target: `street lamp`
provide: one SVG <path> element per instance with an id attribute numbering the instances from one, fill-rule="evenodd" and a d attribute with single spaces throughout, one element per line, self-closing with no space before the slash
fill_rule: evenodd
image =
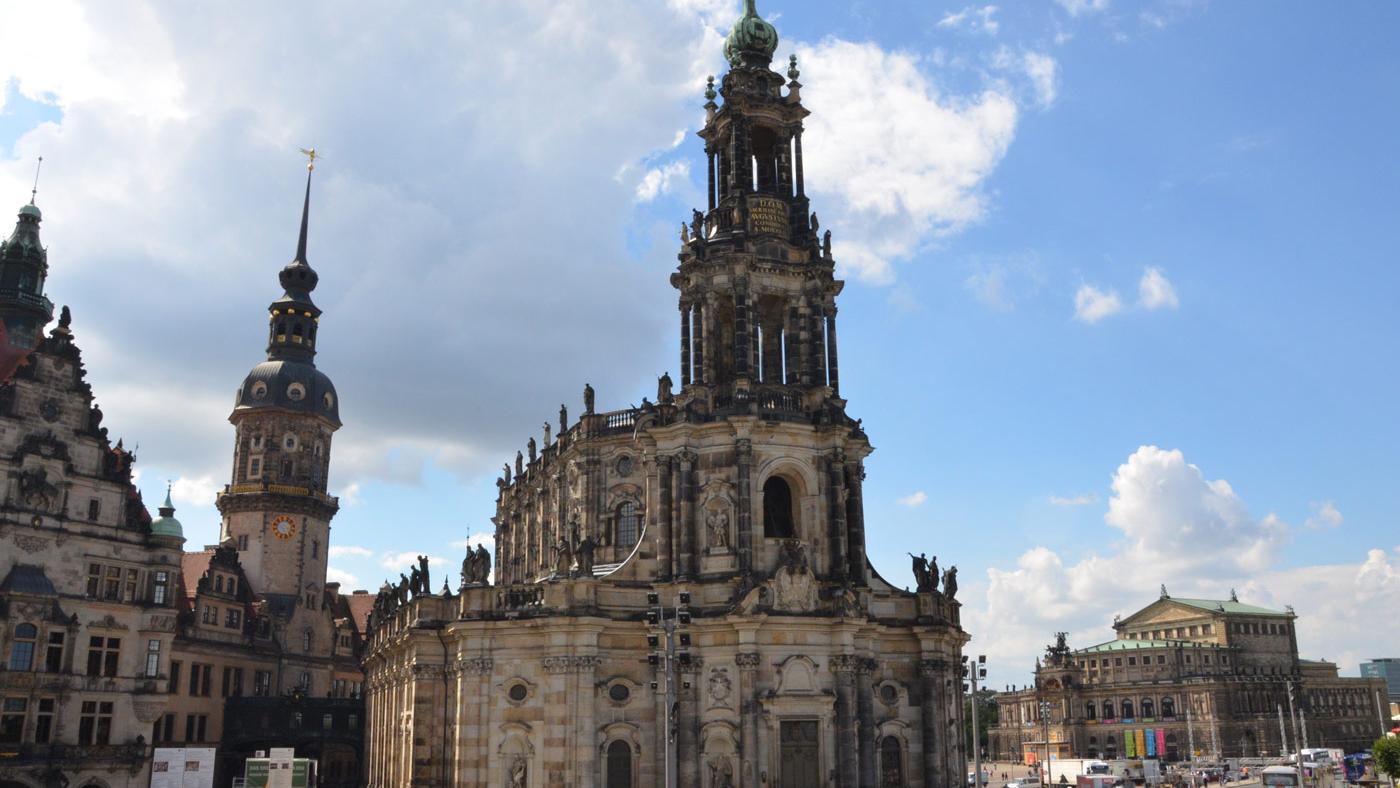
<path id="1" fill-rule="evenodd" d="M 963 677 L 968 680 L 963 687 L 965 691 L 970 687 L 971 693 L 972 723 L 972 746 L 974 754 L 974 788 L 982 788 L 983 783 L 980 765 L 980 730 L 978 720 L 978 680 L 986 678 L 986 655 L 978 655 L 976 663 L 970 664 L 968 656 L 962 655 L 962 662 Z"/>
<path id="2" fill-rule="evenodd" d="M 662 604 L 658 593 L 650 591 L 647 595 L 648 610 L 645 618 L 651 630 L 647 637 L 649 664 L 658 669 L 658 679 L 665 685 L 660 688 L 665 698 L 665 711 L 663 715 L 663 736 L 665 743 L 664 786 L 674 788 L 678 783 L 676 742 L 678 726 L 677 666 L 688 667 L 692 657 L 687 649 L 691 641 L 689 633 L 683 630 L 691 623 L 690 592 L 679 592 L 677 606 L 669 609 Z M 652 681 L 650 687 L 658 691 L 658 681 Z"/>
<path id="3" fill-rule="evenodd" d="M 1050 740 L 1049 727 L 1052 704 L 1047 700 L 1041 700 L 1039 704 L 1039 709 L 1044 729 L 1045 756 L 1041 769 L 1042 775 L 1041 782 L 1042 788 L 1048 785 L 1049 780 Z"/>

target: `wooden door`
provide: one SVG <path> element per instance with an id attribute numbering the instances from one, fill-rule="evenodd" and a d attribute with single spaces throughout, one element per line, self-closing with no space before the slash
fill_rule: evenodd
<path id="1" fill-rule="evenodd" d="M 779 788 L 813 788 L 821 785 L 819 773 L 819 724 L 815 720 L 781 721 L 780 730 L 780 741 Z"/>

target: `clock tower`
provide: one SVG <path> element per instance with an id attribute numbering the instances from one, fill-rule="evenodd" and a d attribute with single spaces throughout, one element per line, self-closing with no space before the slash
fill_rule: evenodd
<path id="1" fill-rule="evenodd" d="M 325 617 L 315 612 L 323 605 L 330 523 L 339 506 L 336 498 L 326 493 L 332 435 L 340 427 L 338 395 L 330 379 L 314 365 L 320 310 L 310 298 L 319 278 L 306 259 L 311 171 L 310 165 L 296 256 L 279 274 L 283 294 L 269 306 L 267 358 L 252 369 L 239 387 L 230 420 L 236 431 L 231 482 L 217 500 L 222 517 L 221 542 L 237 547 L 239 560 L 254 588 L 268 603 L 268 613 L 280 626 L 290 628 L 296 618 L 309 622 Z"/>

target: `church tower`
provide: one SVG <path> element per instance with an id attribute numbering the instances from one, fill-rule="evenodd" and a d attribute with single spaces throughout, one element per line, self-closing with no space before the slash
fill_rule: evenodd
<path id="1" fill-rule="evenodd" d="M 217 500 L 222 517 L 221 540 L 235 543 L 240 561 L 254 587 L 269 601 L 273 618 L 289 622 L 300 609 L 315 610 L 323 603 L 330 521 L 338 509 L 338 500 L 326 493 L 332 435 L 340 426 L 337 393 L 330 379 L 314 365 L 320 310 L 310 298 L 319 278 L 306 259 L 311 169 L 310 164 L 296 256 L 278 275 L 284 293 L 270 305 L 266 360 L 254 367 L 239 387 L 230 420 L 236 431 L 231 482 Z"/>

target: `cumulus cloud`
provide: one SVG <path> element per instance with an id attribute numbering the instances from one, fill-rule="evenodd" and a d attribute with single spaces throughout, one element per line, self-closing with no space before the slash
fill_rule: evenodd
<path id="1" fill-rule="evenodd" d="M 927 501 L 927 494 L 921 490 L 900 498 L 896 500 L 899 504 L 911 508 L 920 506 Z"/>
<path id="2" fill-rule="evenodd" d="M 1173 286 L 1160 269 L 1155 267 L 1147 267 L 1139 283 L 1140 304 L 1143 308 L 1149 310 L 1164 308 L 1174 309 L 1178 307 L 1179 302 Z"/>
<path id="3" fill-rule="evenodd" d="M 682 181 L 689 177 L 690 167 L 689 161 L 679 160 L 649 169 L 636 187 L 636 196 L 639 201 L 646 202 L 653 200 L 662 194 L 670 193 L 673 188 L 673 181 Z"/>
<path id="4" fill-rule="evenodd" d="M 966 7 L 956 12 L 948 12 L 937 24 L 939 28 L 964 29 L 970 32 L 984 33 L 990 35 L 995 35 L 999 29 L 999 24 L 995 18 L 998 8 L 994 5 L 980 6 L 971 6 Z"/>
<path id="5" fill-rule="evenodd" d="M 1224 597 L 1231 585 L 1244 588 L 1247 580 L 1277 566 L 1279 549 L 1288 537 L 1288 528 L 1273 513 L 1256 518 L 1225 479 L 1209 479 L 1179 451 L 1150 446 L 1139 447 L 1114 473 L 1104 521 L 1110 530 L 1099 542 L 1107 548 L 1078 557 L 1067 557 L 1044 545 L 1023 552 L 1011 567 L 988 569 L 984 607 L 971 603 L 967 612 L 978 651 L 997 655 L 1016 672 L 1027 671 L 1038 649 L 1057 631 L 1067 631 L 1080 647 L 1112 638 L 1109 623 L 1115 613 L 1126 613 L 1154 599 L 1158 585 L 1164 583 L 1178 596 Z M 976 600 L 982 584 L 977 585 L 967 598 Z"/>
<path id="6" fill-rule="evenodd" d="M 1095 503 L 1099 500 L 1097 495 L 1092 493 L 1088 493 L 1075 496 L 1067 497 L 1053 495 L 1048 498 L 1049 503 L 1053 505 L 1063 507 L 1082 506 Z"/>
<path id="7" fill-rule="evenodd" d="M 1075 318 L 1083 322 L 1092 324 L 1122 311 L 1122 302 L 1116 291 L 1111 289 L 1101 290 L 1093 285 L 1082 284 L 1076 292 L 1074 300 L 1075 304 Z"/>
<path id="8" fill-rule="evenodd" d="M 206 475 L 197 478 L 181 477 L 174 480 L 170 490 L 172 501 L 175 505 L 188 504 L 194 506 L 208 506 L 213 504 L 216 493 L 220 490 L 220 485 L 216 483 L 212 477 Z"/>
<path id="9" fill-rule="evenodd" d="M 1026 52 L 1022 58 L 1022 65 L 1035 90 L 1038 102 L 1043 107 L 1048 107 L 1053 104 L 1057 96 L 1058 84 L 1058 65 L 1056 60 L 1047 54 L 1034 52 Z"/>
<path id="10" fill-rule="evenodd" d="M 1316 530 L 1334 529 L 1341 526 L 1343 522 L 1343 516 L 1331 500 L 1310 503 L 1311 515 L 1303 522 L 1306 527 Z"/>
<path id="11" fill-rule="evenodd" d="M 835 257 L 845 268 L 866 281 L 890 282 L 893 262 L 907 257 L 932 239 L 956 231 L 982 218 L 988 208 L 983 183 L 1002 159 L 1013 138 L 1019 113 L 1011 92 L 993 86 L 973 95 L 944 95 L 925 73 L 921 59 L 909 53 L 887 51 L 874 44 L 828 39 L 816 45 L 797 46 L 803 70 L 803 101 L 813 113 L 807 120 L 803 140 L 807 188 L 818 212 L 832 220 Z"/>
<path id="12" fill-rule="evenodd" d="M 326 574 L 327 582 L 336 582 L 341 584 L 343 593 L 347 590 L 359 585 L 359 578 L 355 575 L 351 573 L 335 567 L 328 567 Z"/>
<path id="13" fill-rule="evenodd" d="M 347 557 L 366 558 L 371 558 L 374 554 L 372 550 L 361 546 L 351 545 L 334 545 L 329 548 L 328 553 L 330 557 L 335 558 Z"/>

